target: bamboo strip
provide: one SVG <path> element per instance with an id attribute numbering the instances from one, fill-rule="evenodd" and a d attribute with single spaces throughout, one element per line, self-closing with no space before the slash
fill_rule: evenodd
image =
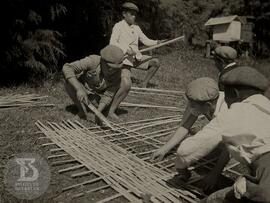
<path id="1" fill-rule="evenodd" d="M 0 108 L 16 107 L 53 107 L 56 105 L 52 104 L 41 104 L 43 103 L 37 104 L 27 104 L 23 103 L 25 104 L 0 104 Z"/>
<path id="2" fill-rule="evenodd" d="M 43 147 L 49 146 L 56 145 L 55 143 L 51 142 L 52 143 L 48 143 L 42 144 L 42 148 Z"/>
<path id="3" fill-rule="evenodd" d="M 183 91 L 170 90 L 158 89 L 150 88 L 146 88 L 132 87 L 131 90 L 143 91 L 148 92 L 156 92 L 163 93 L 176 94 L 176 95 L 178 94 L 182 95 L 186 93 Z"/>
<path id="4" fill-rule="evenodd" d="M 78 161 L 74 159 L 69 159 L 71 160 L 66 160 L 62 161 L 52 162 L 52 164 L 53 166 L 66 164 L 69 163 L 73 163 Z"/>
<path id="5" fill-rule="evenodd" d="M 128 93 L 135 94 L 143 95 L 147 95 L 152 96 L 150 95 L 159 96 L 166 96 L 167 98 L 171 98 L 169 97 L 176 99 L 180 99 L 178 98 L 182 95 L 175 96 L 177 95 L 164 94 L 160 93 L 143 92 L 137 91 L 139 92 L 132 90 Z"/>
<path id="6" fill-rule="evenodd" d="M 86 104 L 89 109 L 103 122 L 106 126 L 112 129 L 113 129 L 112 125 L 111 124 L 103 114 L 97 110 L 95 106 L 90 103 L 88 104 Z"/>
<path id="7" fill-rule="evenodd" d="M 65 157 L 70 155 L 67 154 L 58 154 L 60 155 L 56 155 L 48 156 L 47 159 L 51 159 Z"/>
<path id="8" fill-rule="evenodd" d="M 83 171 L 85 172 L 76 173 L 71 175 L 72 178 L 76 178 L 82 176 L 83 176 L 93 173 L 92 171 Z"/>
<path id="9" fill-rule="evenodd" d="M 226 167 L 226 171 L 228 171 L 238 176 L 244 175 L 240 173 L 231 169 L 229 168 L 231 167 L 227 168 Z M 212 169 L 212 168 L 206 165 L 203 166 L 208 169 Z M 209 162 L 213 165 L 215 164 L 213 162 Z M 223 170 L 223 172 L 224 172 L 224 171 Z"/>
<path id="10" fill-rule="evenodd" d="M 138 104 L 126 102 L 122 102 L 120 105 L 120 106 L 127 107 L 134 107 L 149 108 L 155 108 L 167 110 L 174 111 L 181 111 L 181 112 L 185 109 L 181 109 L 177 107 L 171 106 L 160 106 L 156 105 L 144 104 Z"/>
<path id="11" fill-rule="evenodd" d="M 84 165 L 80 164 L 81 165 L 74 166 L 59 170 L 58 173 L 60 173 L 60 174 L 65 172 L 69 172 L 70 171 L 79 169 L 85 167 Z"/>
<path id="12" fill-rule="evenodd" d="M 168 45 L 172 43 L 174 43 L 180 40 L 184 40 L 185 38 L 184 34 L 183 36 L 178 37 L 167 41 L 161 43 L 157 45 L 151 46 L 140 50 L 141 53 L 149 51 L 163 46 Z"/>
<path id="13" fill-rule="evenodd" d="M 39 107 L 43 106 L 45 107 L 49 107 L 56 106 L 53 104 L 46 104 L 38 101 L 36 100 L 41 100 L 48 97 L 49 96 L 40 96 L 36 94 L 24 94 L 26 95 L 18 94 L 10 94 L 12 95 L 2 96 L 0 98 L 0 108 L 19 107 L 35 107 L 39 106 Z"/>

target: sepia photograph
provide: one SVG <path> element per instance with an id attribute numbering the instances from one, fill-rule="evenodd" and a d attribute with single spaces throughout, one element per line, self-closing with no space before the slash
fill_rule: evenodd
<path id="1" fill-rule="evenodd" d="M 38 0 L 4 0 L 1 7 L 0 68 L 0 203 L 192 203 L 270 203 L 270 0 Z"/>

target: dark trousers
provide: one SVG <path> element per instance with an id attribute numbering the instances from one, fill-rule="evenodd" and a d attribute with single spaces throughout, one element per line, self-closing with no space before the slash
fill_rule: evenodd
<path id="1" fill-rule="evenodd" d="M 203 202 L 210 203 L 266 203 L 270 203 L 270 153 L 268 152 L 260 157 L 255 161 L 251 164 L 251 175 L 249 176 L 245 176 L 246 178 L 246 190 L 245 197 L 241 198 L 240 200 L 235 198 L 233 187 L 229 187 L 211 194 L 207 199 L 203 200 Z"/>

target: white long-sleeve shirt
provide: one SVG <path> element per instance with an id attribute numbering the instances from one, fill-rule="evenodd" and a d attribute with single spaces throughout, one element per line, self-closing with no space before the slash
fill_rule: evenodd
<path id="1" fill-rule="evenodd" d="M 129 48 L 130 49 L 131 49 L 136 53 L 140 52 L 138 47 L 139 41 L 143 44 L 147 46 L 152 46 L 157 44 L 158 42 L 157 40 L 153 40 L 148 38 L 142 31 L 138 25 L 128 25 L 128 23 L 124 20 L 122 20 L 114 25 L 111 36 L 110 40 L 110 44 L 113 45 L 120 47 L 123 51 L 125 54 Z M 130 62 L 126 65 L 133 65 Z M 125 65 L 127 61 L 125 59 L 124 63 Z"/>
<path id="2" fill-rule="evenodd" d="M 216 118 L 215 118 L 199 132 L 196 134 L 201 135 L 211 135 L 222 136 L 223 141 L 229 146 L 229 150 L 232 156 L 237 160 L 244 163 L 251 163 L 261 155 L 265 153 L 270 151 L 270 100 L 262 95 L 258 94 L 250 97 L 243 101 L 239 103 L 235 103 L 226 111 L 221 114 L 218 114 Z"/>

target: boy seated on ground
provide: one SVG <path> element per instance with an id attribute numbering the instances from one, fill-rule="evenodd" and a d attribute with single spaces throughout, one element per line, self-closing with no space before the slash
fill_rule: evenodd
<path id="1" fill-rule="evenodd" d="M 120 86 L 124 55 L 123 51 L 119 48 L 112 45 L 108 45 L 100 51 L 100 56 L 96 55 L 91 55 L 84 58 L 80 60 L 70 63 L 64 64 L 63 69 L 63 75 L 64 73 L 66 91 L 78 109 L 78 114 L 81 118 L 88 119 L 85 110 L 85 104 L 89 104 L 89 93 L 94 92 L 100 95 L 100 100 L 98 106 L 98 110 L 101 112 L 108 106 L 111 104 L 108 115 L 109 118 L 118 120 L 119 119 L 115 112 L 117 107 L 114 101 L 118 99 L 115 95 L 118 90 Z"/>
<path id="2" fill-rule="evenodd" d="M 123 95 L 127 94 L 131 87 L 131 76 L 130 69 L 131 67 L 139 69 L 147 70 L 147 73 L 141 84 L 138 86 L 142 87 L 146 87 L 149 82 L 159 68 L 160 64 L 158 59 L 150 56 L 142 55 L 140 52 L 138 47 L 139 41 L 143 44 L 147 46 L 151 46 L 156 45 L 163 41 L 149 39 L 142 31 L 139 26 L 135 24 L 136 17 L 138 12 L 139 12 L 139 8 L 135 4 L 130 2 L 127 2 L 122 5 L 122 10 L 123 20 L 115 24 L 113 28 L 110 40 L 110 44 L 115 45 L 121 48 L 128 57 L 124 61 L 125 68 L 123 70 L 123 76 L 122 80 L 130 84 L 128 85 L 129 89 L 124 87 L 124 85 L 120 85 L 124 88 L 121 93 Z"/>
<path id="3" fill-rule="evenodd" d="M 218 175 L 221 173 L 231 157 L 250 167 L 251 174 L 239 177 L 233 186 L 221 190 L 214 193 L 201 202 L 213 203 L 222 202 L 231 203 L 240 202 L 244 203 L 253 202 L 259 202 L 270 203 L 270 158 L 270 100 L 263 95 L 269 84 L 268 80 L 260 73 L 256 70 L 250 67 L 239 67 L 223 74 L 220 79 L 221 84 L 223 84 L 225 89 L 225 99 L 229 107 L 228 111 L 219 115 L 209 123 L 208 128 L 204 130 L 206 134 L 218 135 L 222 135 L 222 141 L 226 147 L 226 150 L 208 177 L 217 180 Z"/>
<path id="4" fill-rule="evenodd" d="M 191 128 L 200 115 L 205 115 L 208 120 L 211 120 L 219 114 L 227 110 L 227 105 L 224 99 L 224 93 L 219 91 L 217 82 L 213 79 L 207 77 L 203 77 L 195 80 L 188 84 L 186 91 L 186 97 L 188 98 L 188 102 L 179 128 L 167 143 L 155 152 L 154 152 L 152 156 L 152 160 L 157 159 L 162 160 L 166 154 L 176 146 L 180 145 L 177 151 L 176 167 L 183 180 L 187 180 L 190 176 L 189 172 L 185 170 L 190 164 L 206 155 L 214 149 L 218 145 L 221 140 L 221 135 L 215 135 L 199 134 L 192 136 L 188 137 Z"/>

